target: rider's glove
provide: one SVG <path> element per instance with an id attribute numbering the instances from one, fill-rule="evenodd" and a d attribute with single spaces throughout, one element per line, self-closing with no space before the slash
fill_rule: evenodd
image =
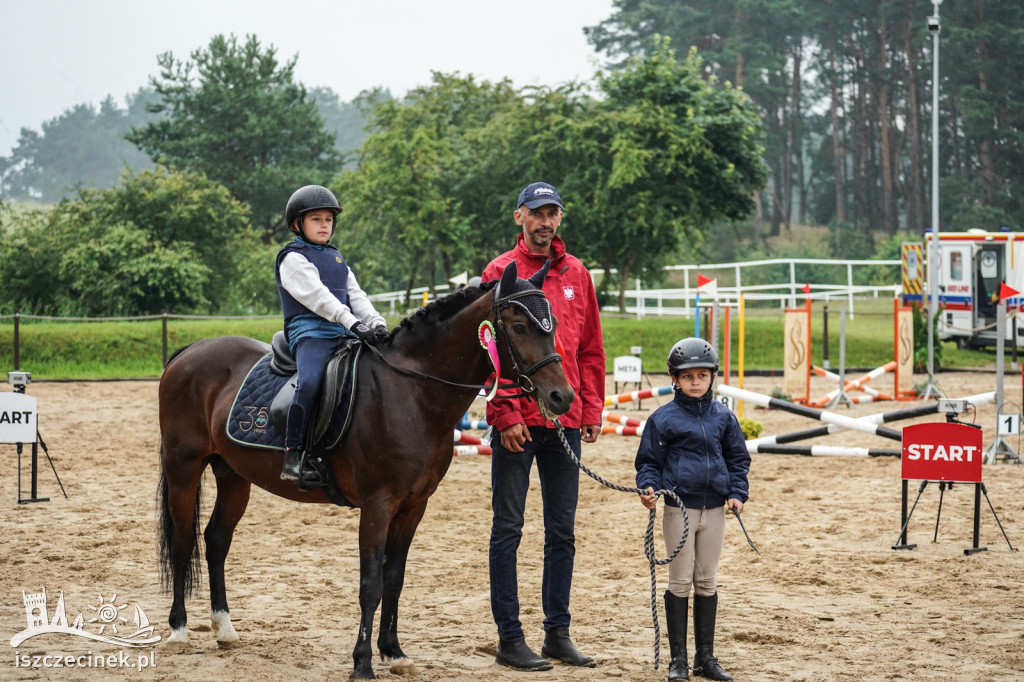
<path id="1" fill-rule="evenodd" d="M 376 345 L 378 341 L 378 335 L 363 323 L 359 322 L 350 329 L 362 342 L 372 346 Z"/>
<path id="2" fill-rule="evenodd" d="M 390 337 L 390 333 L 385 325 L 379 325 L 374 327 L 373 331 L 376 337 L 376 342 L 381 343 L 386 342 Z"/>

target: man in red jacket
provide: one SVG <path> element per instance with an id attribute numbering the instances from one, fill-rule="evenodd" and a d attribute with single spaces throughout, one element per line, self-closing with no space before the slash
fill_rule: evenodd
<path id="1" fill-rule="evenodd" d="M 579 470 L 567 453 L 552 423 L 541 415 L 535 403 L 522 398 L 501 399 L 501 394 L 487 406 L 487 421 L 492 427 L 492 501 L 493 517 L 489 551 L 491 606 L 499 634 L 496 663 L 520 670 L 542 670 L 552 668 L 549 657 L 569 665 L 594 667 L 594 659 L 579 652 L 569 637 L 570 614 L 569 605 L 575 550 L 574 523 L 578 498 Z M 569 412 L 561 417 L 566 439 L 579 458 L 582 442 L 594 443 L 600 435 L 605 383 L 605 359 L 598 304 L 592 279 L 581 261 L 566 252 L 565 244 L 556 234 L 563 217 L 563 203 L 556 189 L 547 183 L 538 182 L 529 185 L 521 192 L 513 218 L 522 229 L 515 248 L 494 259 L 482 273 L 485 281 L 499 278 L 506 264 L 515 259 L 520 277 L 529 278 L 550 259 L 552 263 L 543 287 L 557 321 L 556 335 L 564 351 L 563 369 L 576 395 Z M 525 504 L 533 461 L 536 459 L 542 494 L 545 535 L 542 591 L 545 637 L 539 658 L 526 643 L 519 615 L 517 552 L 522 533 Z"/>

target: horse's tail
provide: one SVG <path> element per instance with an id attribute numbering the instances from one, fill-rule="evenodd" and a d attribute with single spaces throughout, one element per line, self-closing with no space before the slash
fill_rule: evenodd
<path id="1" fill-rule="evenodd" d="M 166 475 L 161 471 L 158 502 L 160 517 L 159 540 L 159 557 L 161 584 L 165 591 L 169 591 L 173 585 L 173 546 L 175 534 L 174 521 L 171 513 L 168 486 Z M 200 582 L 201 564 L 199 547 L 200 537 L 200 503 L 202 496 L 202 477 L 197 484 L 195 503 L 193 511 L 191 532 L 192 544 L 190 559 L 184 566 L 184 596 L 189 597 Z"/>
<path id="2" fill-rule="evenodd" d="M 187 345 L 179 348 L 172 352 L 170 356 L 164 366 L 164 368 L 168 367 L 175 359 L 175 358 L 192 345 L 191 343 Z"/>

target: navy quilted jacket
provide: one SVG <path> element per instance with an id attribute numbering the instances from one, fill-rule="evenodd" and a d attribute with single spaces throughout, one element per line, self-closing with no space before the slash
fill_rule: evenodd
<path id="1" fill-rule="evenodd" d="M 637 488 L 669 489 L 680 497 L 687 508 L 713 508 L 723 506 L 728 498 L 734 498 L 746 503 L 749 490 L 747 476 L 750 465 L 750 458 L 739 423 L 730 410 L 714 399 L 711 389 L 700 399 L 687 396 L 677 390 L 672 402 L 657 409 L 647 420 L 635 460 Z M 676 507 L 675 501 L 666 495 L 665 503 Z"/>

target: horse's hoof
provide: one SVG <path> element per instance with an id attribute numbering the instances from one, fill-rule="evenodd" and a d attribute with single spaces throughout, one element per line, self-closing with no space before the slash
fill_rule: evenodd
<path id="1" fill-rule="evenodd" d="M 239 637 L 231 622 L 230 615 L 227 611 L 216 611 L 211 613 L 211 619 L 213 627 L 217 634 L 216 640 L 219 646 L 226 647 L 238 642 Z"/>
<path id="2" fill-rule="evenodd" d="M 413 660 L 407 657 L 401 657 L 403 658 L 391 659 L 386 661 L 390 665 L 389 669 L 392 674 L 405 675 L 414 675 L 419 673 L 416 665 Z"/>
<path id="3" fill-rule="evenodd" d="M 189 644 L 189 637 L 187 628 L 184 627 L 172 630 L 171 634 L 165 639 L 165 644 L 184 645 Z"/>
<path id="4" fill-rule="evenodd" d="M 372 679 L 376 679 L 376 678 L 372 671 L 363 673 L 356 671 L 352 672 L 347 680 L 351 681 L 353 680 Z"/>

